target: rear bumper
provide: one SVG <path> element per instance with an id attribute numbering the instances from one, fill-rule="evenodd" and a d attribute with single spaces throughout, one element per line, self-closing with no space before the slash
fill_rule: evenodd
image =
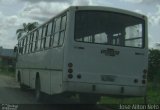
<path id="1" fill-rule="evenodd" d="M 64 92 L 83 93 L 88 93 L 100 95 L 106 95 L 121 96 L 145 96 L 146 94 L 146 87 L 144 86 L 136 86 L 118 85 L 114 85 L 98 84 L 87 83 L 73 82 L 65 82 L 62 84 L 64 84 L 63 88 Z"/>

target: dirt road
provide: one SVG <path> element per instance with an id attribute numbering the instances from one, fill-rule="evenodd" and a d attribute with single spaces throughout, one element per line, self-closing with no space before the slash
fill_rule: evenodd
<path id="1" fill-rule="evenodd" d="M 3 104 L 37 104 L 37 103 L 32 93 L 31 92 L 27 92 L 21 91 L 20 92 L 19 85 L 15 80 L 13 77 L 6 76 L 4 75 L 0 75 L 0 103 Z"/>
<path id="2" fill-rule="evenodd" d="M 53 100 L 47 100 L 49 99 L 48 97 L 46 102 L 44 99 L 44 102 L 38 103 L 36 101 L 34 96 L 34 92 L 33 90 L 21 91 L 19 85 L 15 80 L 15 78 L 3 75 L 0 74 L 0 110 L 86 110 L 90 109 L 93 110 L 112 110 L 110 109 L 104 108 L 106 109 L 100 109 L 94 106 L 88 105 L 77 105 L 77 103 L 71 100 L 69 101 L 65 99 L 59 97 L 57 98 L 51 99 Z M 6 109 L 6 107 L 9 107 L 9 109 Z M 58 104 L 56 103 L 61 103 L 63 104 Z"/>

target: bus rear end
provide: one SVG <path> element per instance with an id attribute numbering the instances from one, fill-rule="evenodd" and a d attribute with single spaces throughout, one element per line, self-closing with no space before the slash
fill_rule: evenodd
<path id="1" fill-rule="evenodd" d="M 103 95 L 126 96 L 146 96 L 147 72 L 148 59 L 147 38 L 146 17 L 142 16 L 138 14 L 122 10 L 118 10 L 109 8 L 81 7 L 76 7 L 71 10 L 70 17 L 72 19 L 71 23 L 70 34 L 68 34 L 68 40 L 67 51 L 65 55 L 65 68 L 63 76 L 64 85 L 64 91 L 76 93 L 87 94 L 92 94 L 101 96 Z"/>

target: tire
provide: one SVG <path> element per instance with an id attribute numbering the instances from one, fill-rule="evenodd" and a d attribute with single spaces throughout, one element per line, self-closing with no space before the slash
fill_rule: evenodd
<path id="1" fill-rule="evenodd" d="M 42 101 L 43 97 L 43 93 L 42 95 L 41 88 L 40 79 L 41 78 L 37 77 L 35 83 L 35 97 L 37 102 L 38 102 Z"/>
<path id="2" fill-rule="evenodd" d="M 28 88 L 21 82 L 21 76 L 22 75 L 18 74 L 18 80 L 20 87 L 21 90 L 24 91 Z"/>
<path id="3" fill-rule="evenodd" d="M 23 91 L 25 91 L 27 88 L 25 85 L 20 83 L 20 89 Z"/>

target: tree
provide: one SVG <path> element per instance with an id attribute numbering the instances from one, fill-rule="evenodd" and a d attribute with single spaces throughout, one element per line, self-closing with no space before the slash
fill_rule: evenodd
<path id="1" fill-rule="evenodd" d="M 149 80 L 154 80 L 159 77 L 160 77 L 160 50 L 156 49 L 150 49 L 149 52 L 149 70 L 148 74 L 149 72 L 148 76 Z"/>
<path id="2" fill-rule="evenodd" d="M 19 29 L 18 28 L 16 32 L 17 36 L 17 39 L 19 39 L 22 35 L 27 33 L 31 31 L 36 28 L 37 28 L 38 24 L 38 22 L 34 22 L 30 23 L 27 23 L 29 24 L 23 23 L 23 28 Z"/>

